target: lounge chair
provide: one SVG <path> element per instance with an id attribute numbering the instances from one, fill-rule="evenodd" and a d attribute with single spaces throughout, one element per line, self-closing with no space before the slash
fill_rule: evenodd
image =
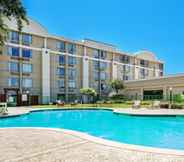
<path id="1" fill-rule="evenodd" d="M 65 103 L 59 100 L 57 101 L 56 102 L 57 106 L 64 106 Z"/>
<path id="2" fill-rule="evenodd" d="M 7 103 L 0 103 L 0 115 L 7 115 L 8 114 Z"/>
<path id="3" fill-rule="evenodd" d="M 160 106 L 161 102 L 157 100 L 156 100 L 152 102 L 152 108 L 160 108 Z"/>
<path id="4" fill-rule="evenodd" d="M 71 103 L 71 106 L 77 105 L 78 104 L 78 100 L 75 100 L 75 101 Z"/>
<path id="5" fill-rule="evenodd" d="M 141 106 L 141 101 L 140 100 L 137 100 L 133 101 L 132 109 L 133 108 L 140 108 Z"/>

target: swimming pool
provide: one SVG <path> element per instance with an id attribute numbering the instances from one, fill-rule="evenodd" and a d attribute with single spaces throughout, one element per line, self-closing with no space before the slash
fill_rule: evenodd
<path id="1" fill-rule="evenodd" d="M 184 150 L 184 117 L 155 117 L 137 116 L 119 115 L 107 110 L 56 110 L 52 111 L 43 111 L 33 112 L 29 114 L 15 117 L 11 118 L 6 118 L 0 119 L 0 127 L 43 127 L 58 128 L 69 129 L 82 132 L 88 133 L 88 134 L 102 138 L 120 142 L 130 144 L 140 145 L 147 146 L 163 148 L 176 149 Z"/>

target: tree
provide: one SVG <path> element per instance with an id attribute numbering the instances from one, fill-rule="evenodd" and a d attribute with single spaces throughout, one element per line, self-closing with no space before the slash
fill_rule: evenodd
<path id="1" fill-rule="evenodd" d="M 90 98 L 94 99 L 94 98 L 97 94 L 95 90 L 92 88 L 82 88 L 81 90 L 80 88 L 80 93 L 85 96 L 87 96 L 88 100 Z"/>
<path id="2" fill-rule="evenodd" d="M 29 23 L 27 18 L 26 17 L 26 11 L 22 4 L 20 0 L 0 0 L 0 47 L 2 47 L 6 38 L 7 34 L 7 27 L 4 23 L 4 18 L 6 18 L 10 20 L 13 18 L 16 20 L 19 32 L 20 32 L 23 26 L 23 22 Z"/>
<path id="3" fill-rule="evenodd" d="M 117 80 L 112 80 L 110 83 L 111 88 L 116 92 L 117 95 L 119 93 L 119 89 L 120 90 L 124 89 L 124 85 L 123 81 Z"/>

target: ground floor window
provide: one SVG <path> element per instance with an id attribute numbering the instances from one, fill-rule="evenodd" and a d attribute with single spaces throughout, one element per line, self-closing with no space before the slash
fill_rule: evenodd
<path id="1" fill-rule="evenodd" d="M 144 100 L 150 100 L 159 99 L 163 99 L 163 90 L 145 90 L 143 96 L 144 94 Z"/>

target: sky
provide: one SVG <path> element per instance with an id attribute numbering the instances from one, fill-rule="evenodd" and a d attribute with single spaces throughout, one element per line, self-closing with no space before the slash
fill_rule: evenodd
<path id="1" fill-rule="evenodd" d="M 42 24 L 47 29 L 50 34 L 61 36 L 72 39 L 79 40 L 86 38 L 88 38 L 116 45 L 121 51 L 133 53 L 142 50 L 148 50 L 156 54 L 156 57 L 160 60 L 164 61 L 165 65 L 165 74 L 184 73 L 184 0 L 22 0 L 23 4 L 27 11 L 27 15 Z"/>

